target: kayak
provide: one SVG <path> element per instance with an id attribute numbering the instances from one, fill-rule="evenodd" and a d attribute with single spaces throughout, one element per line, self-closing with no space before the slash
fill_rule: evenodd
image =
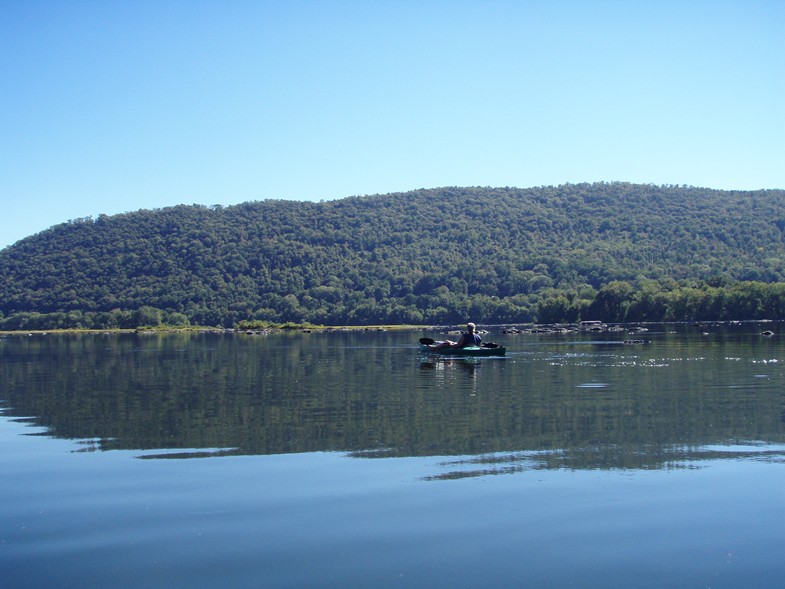
<path id="1" fill-rule="evenodd" d="M 459 357 L 477 357 L 500 356 L 504 356 L 506 352 L 506 348 L 501 346 L 495 347 L 486 347 L 472 346 L 460 348 L 445 347 L 438 349 L 434 349 L 422 343 L 419 348 L 422 353 L 442 356 Z"/>

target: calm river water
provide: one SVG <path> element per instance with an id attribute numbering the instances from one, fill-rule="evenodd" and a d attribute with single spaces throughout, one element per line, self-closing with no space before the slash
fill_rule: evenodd
<path id="1" fill-rule="evenodd" d="M 780 587 L 785 576 L 785 334 L 782 323 L 731 326 L 657 325 L 642 334 L 611 332 L 558 335 L 485 335 L 509 348 L 507 358 L 437 360 L 420 357 L 416 338 L 438 332 L 392 332 L 249 335 L 183 334 L 0 336 L 0 570 L 3 588 L 464 587 L 699 588 Z"/>

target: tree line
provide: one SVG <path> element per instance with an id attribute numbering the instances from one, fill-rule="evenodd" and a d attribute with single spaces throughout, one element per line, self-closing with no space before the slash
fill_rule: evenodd
<path id="1" fill-rule="evenodd" d="M 234 327 L 242 322 L 309 323 L 318 325 L 445 324 L 472 320 L 495 324 L 587 320 L 622 321 L 782 319 L 785 272 L 785 190 L 721 191 L 693 187 L 597 183 L 533 188 L 446 188 L 318 202 L 268 200 L 227 207 L 183 206 L 68 221 L 0 250 L 0 329 L 110 328 L 168 324 Z"/>
<path id="2" fill-rule="evenodd" d="M 606 322 L 656 322 L 757 320 L 782 319 L 785 315 L 785 283 L 737 282 L 724 286 L 712 286 L 708 284 L 663 284 L 649 280 L 638 283 L 614 281 L 597 290 L 585 289 L 581 292 L 549 289 L 532 298 L 531 305 L 512 297 L 502 299 L 485 296 L 450 299 L 448 293 L 433 306 L 434 298 L 427 296 L 418 302 L 427 309 L 418 308 L 417 302 L 409 307 L 393 302 L 365 303 L 351 309 L 337 308 L 329 317 L 293 302 L 285 313 L 266 312 L 260 319 L 236 315 L 192 322 L 185 314 L 144 306 L 134 311 L 115 309 L 111 311 L 21 312 L 0 319 L 0 331 L 68 329 L 128 329 L 166 326 L 184 328 L 193 325 L 249 328 L 260 328 L 284 323 L 306 325 L 382 325 L 386 324 L 439 325 L 458 324 L 469 318 L 482 323 L 498 325 L 533 323 L 576 323 L 583 320 L 600 320 Z"/>

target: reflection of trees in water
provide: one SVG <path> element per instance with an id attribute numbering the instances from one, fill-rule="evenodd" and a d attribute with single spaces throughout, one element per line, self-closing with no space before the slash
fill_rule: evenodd
<path id="1" fill-rule="evenodd" d="M 727 449 L 713 449 L 709 447 L 665 447 L 659 446 L 643 449 L 646 451 L 630 452 L 631 448 L 613 446 L 585 449 L 575 448 L 570 450 L 550 452 L 524 452 L 493 454 L 442 462 L 437 466 L 444 471 L 424 478 L 426 480 L 451 480 L 481 476 L 507 474 L 550 469 L 594 469 L 679 470 L 699 467 L 692 464 L 702 461 L 727 459 L 734 460 L 752 460 L 785 463 L 785 446 L 756 447 L 756 444 L 750 444 L 745 448 L 731 447 Z"/>
<path id="2" fill-rule="evenodd" d="M 727 386 L 734 379 L 747 383 L 747 374 L 724 373 L 728 364 L 728 350 L 705 343 L 679 342 L 677 348 L 590 347 L 588 351 L 558 350 L 503 359 L 439 359 L 421 362 L 406 336 L 334 335 L 256 337 L 172 334 L 159 336 L 56 336 L 5 339 L 0 374 L 8 416 L 27 416 L 59 438 L 89 439 L 95 449 L 162 449 L 161 457 L 191 457 L 221 454 L 269 454 L 316 451 L 347 451 L 359 457 L 438 455 L 488 456 L 515 450 L 514 458 L 454 470 L 503 472 L 535 468 L 656 468 L 676 461 L 691 448 L 737 440 L 784 441 L 783 398 L 774 386 L 756 389 Z M 592 388 L 580 385 L 597 381 L 611 385 Z M 530 452 L 545 452 L 532 463 Z M 765 351 L 771 359 L 779 349 Z M 677 353 L 680 361 L 667 360 Z"/>

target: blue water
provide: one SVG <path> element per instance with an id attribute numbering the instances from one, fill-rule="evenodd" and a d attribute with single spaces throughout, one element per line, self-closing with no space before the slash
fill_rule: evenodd
<path id="1" fill-rule="evenodd" d="M 707 339 L 700 333 L 652 335 L 650 347 L 617 345 L 616 341 L 507 337 L 509 357 L 470 363 L 419 358 L 409 335 L 369 334 L 337 337 L 350 346 L 334 351 L 308 336 L 261 340 L 181 338 L 124 341 L 108 335 L 99 344 L 51 339 L 44 344 L 4 339 L 0 429 L 0 566 L 4 587 L 634 587 L 779 587 L 785 575 L 785 461 L 782 412 L 785 408 L 785 352 L 779 339 L 759 340 L 753 331 Z M 113 388 L 104 364 L 126 381 Z M 268 355 L 264 371 L 257 366 L 260 349 Z M 170 444 L 161 443 L 166 424 L 171 425 Z M 275 348 L 285 360 L 271 360 Z M 161 417 L 174 406 L 182 411 Z"/>

